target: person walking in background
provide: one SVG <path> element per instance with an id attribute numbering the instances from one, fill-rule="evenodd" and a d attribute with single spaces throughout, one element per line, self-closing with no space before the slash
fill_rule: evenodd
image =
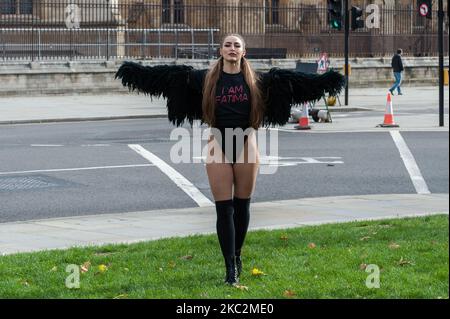
<path id="1" fill-rule="evenodd" d="M 393 56 L 391 64 L 394 74 L 395 82 L 394 84 L 389 90 L 392 95 L 394 95 L 394 92 L 397 88 L 398 95 L 404 95 L 401 91 L 401 85 L 403 76 L 404 66 L 403 68 L 402 53 L 403 53 L 402 49 L 398 49 L 396 54 Z"/>

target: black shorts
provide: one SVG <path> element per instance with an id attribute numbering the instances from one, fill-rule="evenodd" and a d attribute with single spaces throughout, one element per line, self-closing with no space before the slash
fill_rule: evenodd
<path id="1" fill-rule="evenodd" d="M 238 133 L 241 131 L 233 133 L 234 127 L 228 129 L 227 131 L 225 127 L 214 127 L 219 130 L 221 137 L 217 136 L 217 130 L 216 133 L 212 127 L 212 132 L 222 149 L 222 151 L 225 156 L 232 165 L 236 163 L 241 153 L 248 138 L 248 133 L 243 135 Z M 243 133 L 248 128 L 241 127 Z M 228 149 L 226 148 L 229 143 Z M 240 140 L 238 143 L 238 139 Z"/>

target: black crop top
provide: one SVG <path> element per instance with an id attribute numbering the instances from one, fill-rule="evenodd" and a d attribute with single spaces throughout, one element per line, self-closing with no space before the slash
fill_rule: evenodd
<path id="1" fill-rule="evenodd" d="M 245 128 L 249 126 L 250 111 L 251 107 L 250 100 L 250 91 L 248 86 L 244 79 L 242 72 L 235 74 L 231 74 L 223 72 L 217 84 L 216 95 L 216 106 L 215 110 L 216 122 L 216 127 L 241 127 Z"/>

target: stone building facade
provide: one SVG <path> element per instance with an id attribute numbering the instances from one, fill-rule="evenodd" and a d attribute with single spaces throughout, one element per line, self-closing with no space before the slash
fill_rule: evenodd
<path id="1" fill-rule="evenodd" d="M 277 25 L 285 31 L 307 29 L 308 24 L 316 23 L 327 26 L 327 0 L 181 0 L 1 0 L 0 5 L 0 23 L 4 26 L 34 23 L 34 25 L 52 25 L 62 23 L 67 19 L 68 7 L 75 5 L 80 8 L 83 26 L 103 25 L 113 23 L 132 28 L 156 28 L 178 25 L 193 28 L 215 27 L 220 28 L 223 33 L 246 31 L 260 34 L 271 30 L 270 25 Z M 395 16 L 394 9 L 410 7 L 416 9 L 419 0 L 349 0 L 350 4 L 364 8 L 371 4 L 375 4 L 386 10 L 392 10 Z M 446 1 L 444 1 L 444 10 L 446 10 Z"/>
<path id="2" fill-rule="evenodd" d="M 333 30 L 328 24 L 327 0 L 73 0 L 1 0 L 0 5 L 0 28 L 20 27 L 49 28 L 55 27 L 66 28 L 69 22 L 83 29 L 90 28 L 111 28 L 114 32 L 99 40 L 100 31 L 90 34 L 86 33 L 84 41 L 81 36 L 79 41 L 92 42 L 112 42 L 116 56 L 170 57 L 174 55 L 173 46 L 193 43 L 200 46 L 211 43 L 217 43 L 224 34 L 237 33 L 244 35 L 250 47 L 257 48 L 282 48 L 286 50 L 289 57 L 314 56 L 321 50 L 341 56 L 343 49 L 343 30 Z M 390 55 L 395 48 L 401 45 L 406 48 L 406 54 L 417 55 L 433 55 L 431 48 L 436 48 L 437 14 L 430 20 L 419 17 L 417 11 L 418 0 L 349 0 L 350 4 L 364 8 L 371 4 L 376 4 L 380 8 L 381 24 L 376 28 L 364 28 L 351 33 L 350 54 L 364 56 Z M 57 36 L 64 42 L 68 42 L 65 31 Z M 40 40 L 56 41 L 56 34 Z M 14 35 L 9 38 L 2 36 L 14 42 Z M 163 43 L 157 47 L 151 45 Z M 192 30 L 187 32 L 177 30 Z"/>

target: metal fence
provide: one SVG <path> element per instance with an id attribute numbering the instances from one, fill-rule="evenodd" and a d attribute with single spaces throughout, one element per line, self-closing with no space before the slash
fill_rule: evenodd
<path id="1" fill-rule="evenodd" d="M 106 60 L 118 58 L 173 58 L 210 59 L 216 57 L 217 47 L 217 29 L 135 29 L 113 28 L 82 28 L 78 29 L 56 28 L 0 28 L 0 60 L 53 60 L 57 59 L 78 60 L 86 59 L 95 60 Z"/>
<path id="2" fill-rule="evenodd" d="M 333 56 L 342 56 L 344 49 L 344 30 L 333 30 L 329 25 L 327 8 L 314 5 L 290 5 L 282 6 L 280 1 L 231 1 L 240 5 L 231 5 L 219 0 L 210 0 L 206 5 L 196 0 L 127 1 L 111 0 L 0 0 L 0 61 L 21 59 L 28 60 L 61 59 L 171 58 L 215 58 L 221 37 L 225 34 L 237 32 L 245 37 L 249 49 L 253 50 L 254 56 L 269 58 L 278 52 L 290 58 L 315 57 L 320 52 L 327 52 Z M 437 56 L 437 12 L 433 12 L 433 20 L 420 17 L 414 5 L 398 6 L 392 7 L 379 6 L 379 25 L 371 28 L 367 27 L 350 32 L 350 56 L 361 57 L 390 56 L 399 47 L 403 48 L 406 56 Z M 448 55 L 448 17 L 446 17 L 445 51 Z"/>

